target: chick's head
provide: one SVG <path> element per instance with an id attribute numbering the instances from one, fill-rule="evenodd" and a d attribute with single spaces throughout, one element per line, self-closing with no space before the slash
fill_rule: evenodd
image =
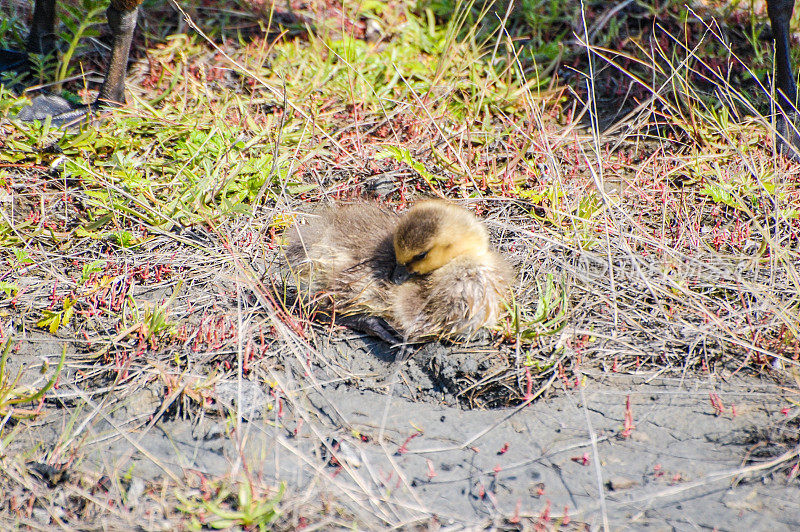
<path id="1" fill-rule="evenodd" d="M 489 253 L 489 244 L 487 230 L 472 214 L 461 208 L 443 201 L 432 200 L 417 203 L 402 217 L 394 234 L 394 247 L 397 264 L 392 275 L 392 282 L 401 283 L 411 275 L 426 275 L 442 267 L 458 257 L 467 256 L 477 260 L 485 258 Z"/>

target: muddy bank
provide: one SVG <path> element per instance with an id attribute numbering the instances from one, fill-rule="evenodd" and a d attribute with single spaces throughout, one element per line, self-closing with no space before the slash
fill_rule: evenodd
<path id="1" fill-rule="evenodd" d="M 771 460 L 796 450 L 797 412 L 779 386 L 754 378 L 664 379 L 652 374 L 629 376 L 587 373 L 582 388 L 565 390 L 554 380 L 547 396 L 521 408 L 474 410 L 435 402 L 412 397 L 415 389 L 424 388 L 426 374 L 413 361 L 400 366 L 375 356 L 370 367 L 346 369 L 364 378 L 340 379 L 318 367 L 307 376 L 290 368 L 272 372 L 272 385 L 229 377 L 215 381 L 209 408 L 203 408 L 165 388 L 163 382 L 142 372 L 139 385 L 94 393 L 64 383 L 41 420 L 14 440 L 15 449 L 64 447 L 64 438 L 80 442 L 80 460 L 70 467 L 121 480 L 122 491 L 138 486 L 137 498 L 153 501 L 154 492 L 140 487 L 191 477 L 258 478 L 260 482 L 287 483 L 287 510 L 300 517 L 312 507 L 297 501 L 325 501 L 343 517 L 333 524 L 377 528 L 431 524 L 460 527 L 556 525 L 635 527 L 787 529 L 800 528 L 800 489 L 791 477 L 797 455 L 775 467 Z M 69 431 L 63 430 L 72 410 L 81 421 Z M 352 342 L 334 341 L 328 348 L 349 349 Z M 243 409 L 232 408 L 241 396 Z"/>

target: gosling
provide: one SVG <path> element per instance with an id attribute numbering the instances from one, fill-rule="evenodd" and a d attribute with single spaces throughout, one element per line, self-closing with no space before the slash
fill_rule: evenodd
<path id="1" fill-rule="evenodd" d="M 335 317 L 344 325 L 376 336 L 390 343 L 416 343 L 435 339 L 458 340 L 471 338 L 479 328 L 496 323 L 503 302 L 509 293 L 512 270 L 502 257 L 491 250 L 487 230 L 475 216 L 462 208 L 441 200 L 427 200 L 416 204 L 400 217 L 375 205 L 365 203 L 333 207 L 325 210 L 305 225 L 294 225 L 287 233 L 289 243 L 285 250 L 287 264 L 302 291 L 312 294 L 331 319 Z"/>

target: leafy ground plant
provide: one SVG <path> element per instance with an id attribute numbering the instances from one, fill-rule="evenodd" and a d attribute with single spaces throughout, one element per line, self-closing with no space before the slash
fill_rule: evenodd
<path id="1" fill-rule="evenodd" d="M 0 362 L 0 414 L 3 418 L 3 425 L 9 419 L 17 420 L 34 418 L 41 414 L 41 403 L 35 408 L 30 407 L 36 403 L 42 401 L 46 393 L 52 389 L 59 377 L 66 358 L 66 345 L 63 349 L 62 354 L 51 378 L 39 388 L 28 386 L 21 384 L 22 369 L 13 378 L 7 367 L 8 356 L 14 343 L 10 338 L 3 344 Z M 48 369 L 46 364 L 41 367 L 41 374 L 46 373 Z"/>
<path id="2" fill-rule="evenodd" d="M 281 485 L 274 495 L 265 494 L 254 496 L 251 484 L 244 482 L 239 485 L 238 495 L 234 497 L 228 491 L 220 490 L 213 500 L 205 500 L 199 497 L 185 498 L 178 496 L 182 504 L 180 510 L 191 516 L 189 528 L 200 530 L 207 526 L 216 529 L 227 529 L 233 527 L 243 527 L 247 529 L 269 530 L 280 515 L 278 505 L 284 494 L 285 486 Z"/>

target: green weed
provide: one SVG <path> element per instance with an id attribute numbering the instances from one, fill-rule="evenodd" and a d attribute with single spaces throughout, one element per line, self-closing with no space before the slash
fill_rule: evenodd
<path id="1" fill-rule="evenodd" d="M 62 304 L 62 310 L 58 311 L 48 310 L 46 309 L 42 311 L 42 318 L 37 321 L 37 326 L 48 329 L 51 334 L 56 334 L 60 327 L 69 325 L 69 324 L 74 312 L 74 307 L 77 301 L 73 300 L 68 297 L 65 297 Z"/>
<path id="2" fill-rule="evenodd" d="M 509 309 L 509 313 L 512 317 L 512 330 L 516 331 L 516 336 L 527 343 L 539 337 L 553 335 L 559 333 L 567 323 L 567 314 L 569 306 L 568 299 L 568 291 L 565 284 L 556 284 L 554 274 L 547 274 L 543 283 L 536 279 L 536 298 L 534 310 L 532 314 L 513 303 Z"/>
<path id="3" fill-rule="evenodd" d="M 22 367 L 15 377 L 11 378 L 6 366 L 12 343 L 12 339 L 8 338 L 2 347 L 2 354 L 0 358 L 0 418 L 27 419 L 36 417 L 39 413 L 38 409 L 26 408 L 22 406 L 39 401 L 56 383 L 66 358 L 66 344 L 64 345 L 59 362 L 52 376 L 44 385 L 37 389 L 20 384 L 22 373 Z M 48 369 L 43 365 L 42 374 Z"/>
<path id="4" fill-rule="evenodd" d="M 218 529 L 227 529 L 233 527 L 241 527 L 263 531 L 268 530 L 273 522 L 277 520 L 281 513 L 278 505 L 282 499 L 285 491 L 285 484 L 281 483 L 276 493 L 272 494 L 265 492 L 254 492 L 250 482 L 241 482 L 236 496 L 226 489 L 219 486 L 217 495 L 212 499 L 206 500 L 198 496 L 185 496 L 179 493 L 175 495 L 181 503 L 180 510 L 190 516 L 189 529 L 194 530 L 201 530 L 207 527 Z"/>
<path id="5" fill-rule="evenodd" d="M 72 70 L 70 63 L 74 56 L 80 43 L 85 39 L 99 36 L 99 31 L 94 27 L 106 21 L 105 12 L 107 6 L 106 2 L 99 2 L 95 0 L 82 0 L 81 4 L 77 6 L 65 3 L 61 6 L 62 11 L 59 19 L 63 25 L 65 31 L 59 35 L 59 40 L 68 42 L 68 48 L 62 55 L 55 79 L 57 90 L 60 90 L 60 84 L 71 74 Z"/>

